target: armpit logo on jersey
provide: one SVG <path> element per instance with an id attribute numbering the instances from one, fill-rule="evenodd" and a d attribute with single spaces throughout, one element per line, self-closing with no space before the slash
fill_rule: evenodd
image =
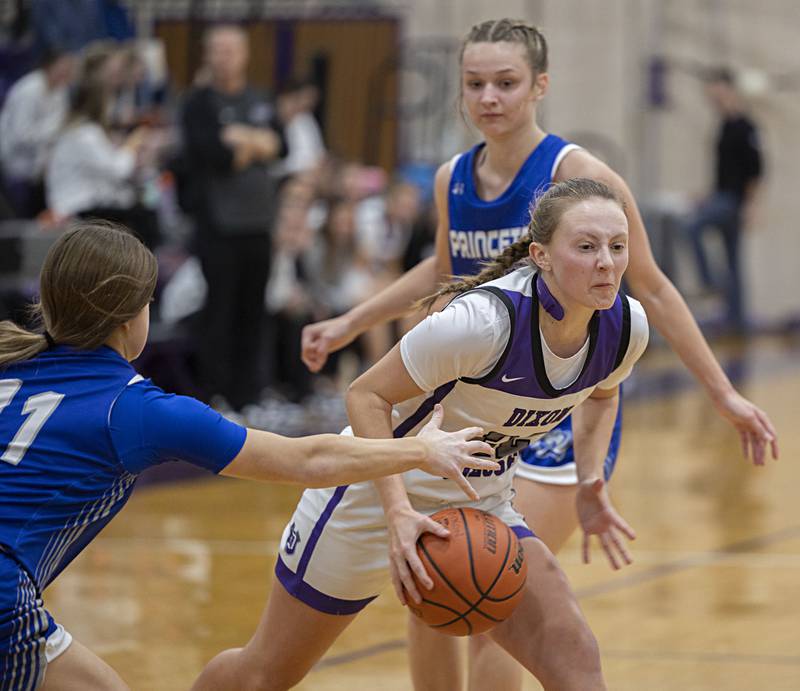
<path id="1" fill-rule="evenodd" d="M 515 408 L 507 421 L 502 424 L 506 427 L 536 427 L 548 425 L 559 422 L 567 416 L 574 406 L 570 406 L 562 409 L 550 410 L 535 410 Z"/>
<path id="2" fill-rule="evenodd" d="M 286 553 L 292 555 L 295 551 L 297 546 L 301 541 L 300 535 L 293 522 L 290 526 L 284 549 Z"/>

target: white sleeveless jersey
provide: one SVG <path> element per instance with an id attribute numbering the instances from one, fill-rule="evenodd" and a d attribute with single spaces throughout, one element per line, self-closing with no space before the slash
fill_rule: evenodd
<path id="1" fill-rule="evenodd" d="M 613 388 L 626 378 L 647 345 L 648 329 L 645 313 L 638 302 L 620 294 L 612 308 L 596 312 L 589 326 L 589 343 L 581 371 L 570 385 L 557 390 L 548 378 L 538 316 L 537 273 L 527 266 L 460 296 L 440 313 L 432 314 L 401 339 L 401 357 L 411 377 L 426 394 L 394 406 L 393 412 L 394 437 L 413 435 L 428 421 L 435 402 L 444 407 L 443 429 L 452 431 L 470 426 L 481 426 L 502 468 L 496 471 L 466 470 L 465 475 L 483 498 L 509 489 L 518 452 L 536 438 L 553 428 L 597 388 Z M 464 494 L 454 482 L 415 470 L 403 475 L 411 500 L 464 502 Z"/>

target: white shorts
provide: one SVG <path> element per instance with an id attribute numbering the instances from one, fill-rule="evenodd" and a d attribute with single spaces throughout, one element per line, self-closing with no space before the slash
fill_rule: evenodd
<path id="1" fill-rule="evenodd" d="M 390 581 L 387 526 L 379 496 L 372 481 L 334 488 L 306 490 L 282 536 L 275 575 L 290 594 L 317 610 L 331 614 L 350 614 L 360 611 L 383 590 Z M 428 515 L 450 507 L 469 507 L 481 509 L 495 515 L 509 525 L 519 538 L 535 536 L 512 505 L 513 491 L 510 487 L 505 494 L 486 497 L 481 502 L 445 503 L 419 502 L 410 497 L 414 509 Z"/>

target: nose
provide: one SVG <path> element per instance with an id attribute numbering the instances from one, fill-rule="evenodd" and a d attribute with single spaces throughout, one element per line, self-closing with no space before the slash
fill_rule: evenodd
<path id="1" fill-rule="evenodd" d="M 597 258 L 597 263 L 598 269 L 604 271 L 608 271 L 613 265 L 613 259 L 610 250 L 606 247 L 601 247 L 598 253 Z"/>
<path id="2" fill-rule="evenodd" d="M 483 89 L 481 93 L 481 103 L 486 104 L 491 104 L 497 101 L 495 90 L 493 85 L 487 84 Z"/>

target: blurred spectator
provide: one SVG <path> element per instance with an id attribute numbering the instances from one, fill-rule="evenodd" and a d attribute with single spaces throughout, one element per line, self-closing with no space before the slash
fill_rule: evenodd
<path id="1" fill-rule="evenodd" d="M 287 156 L 279 163 L 278 170 L 283 175 L 293 175 L 317 168 L 323 161 L 326 151 L 320 127 L 313 113 L 319 100 L 319 92 L 317 86 L 310 82 L 291 81 L 281 91 L 277 99 L 277 105 L 279 116 L 283 125 L 288 151 Z"/>
<path id="2" fill-rule="evenodd" d="M 119 0 L 30 0 L 29 17 L 34 35 L 34 39 L 40 51 L 57 49 L 73 51 L 77 51 L 94 41 L 101 39 L 112 39 L 116 41 L 125 41 L 134 37 L 136 32 L 134 24 L 127 10 Z"/>
<path id="3" fill-rule="evenodd" d="M 30 0 L 30 17 L 36 41 L 40 50 L 60 50 L 77 51 L 93 41 L 106 36 L 105 21 L 98 0 Z"/>
<path id="4" fill-rule="evenodd" d="M 85 78 L 75 86 L 66 125 L 58 137 L 46 170 L 46 192 L 49 209 L 57 219 L 78 215 L 105 218 L 123 223 L 134 229 L 151 248 L 158 241 L 158 228 L 155 214 L 139 202 L 135 180 L 137 169 L 137 156 L 143 149 L 148 132 L 145 128 L 140 128 L 131 133 L 121 146 L 116 146 L 110 138 L 107 129 L 107 116 L 109 99 L 108 88 L 95 78 Z"/>
<path id="5" fill-rule="evenodd" d="M 134 22 L 125 6 L 118 0 L 99 0 L 99 5 L 103 29 L 103 36 L 117 41 L 128 41 L 136 36 L 136 28 Z"/>
<path id="6" fill-rule="evenodd" d="M 19 216 L 29 218 L 43 210 L 45 205 L 44 199 L 43 176 L 47 159 L 54 141 L 66 118 L 68 107 L 68 86 L 73 76 L 75 59 L 70 53 L 49 52 L 42 59 L 42 66 L 25 76 L 14 84 L 9 93 L 0 114 L 0 159 L 2 163 L 3 181 L 6 194 Z"/>
<path id="7" fill-rule="evenodd" d="M 701 201 L 694 212 L 686 221 L 686 228 L 694 250 L 700 278 L 705 288 L 720 290 L 725 297 L 727 311 L 726 318 L 727 326 L 736 330 L 747 329 L 740 252 L 740 239 L 743 222 L 747 215 L 762 173 L 762 157 L 757 127 L 745 112 L 731 72 L 725 69 L 715 69 L 706 78 L 706 95 L 720 117 L 715 153 L 715 186 L 711 194 Z M 715 229 L 721 236 L 725 250 L 727 265 L 724 277 L 719 280 L 712 272 L 702 238 L 709 229 Z"/>
<path id="8" fill-rule="evenodd" d="M 326 220 L 320 230 L 320 236 L 308 253 L 308 262 L 310 270 L 310 279 L 316 299 L 324 313 L 324 318 L 340 315 L 368 297 L 372 291 L 374 282 L 367 258 L 360 252 L 356 242 L 355 203 L 346 199 L 340 199 L 332 202 L 329 207 Z"/>
<path id="9" fill-rule="evenodd" d="M 303 326 L 319 318 L 320 312 L 311 285 L 314 268 L 309 261 L 309 255 L 315 244 L 314 232 L 308 224 L 309 211 L 314 197 L 314 187 L 307 178 L 299 177 L 289 180 L 283 187 L 279 212 L 276 221 L 273 248 L 274 254 L 266 296 L 270 319 L 270 341 L 272 358 L 270 384 L 291 401 L 299 402 L 311 393 L 311 374 L 300 361 L 300 336 Z"/>
<path id="10" fill-rule="evenodd" d="M 141 124 L 163 124 L 165 120 L 161 110 L 165 96 L 165 84 L 155 82 L 148 73 L 139 45 L 134 42 L 120 47 L 120 62 L 115 91 L 111 107 L 110 120 L 112 128 L 116 130 L 129 130 Z"/>
<path id="11" fill-rule="evenodd" d="M 185 156 L 191 177 L 187 194 L 196 229 L 196 245 L 208 287 L 200 355 L 202 382 L 209 394 L 221 396 L 236 410 L 256 401 L 260 392 L 259 361 L 262 349 L 262 326 L 264 294 L 270 267 L 271 241 L 270 233 L 275 215 L 277 179 L 270 172 L 273 161 L 286 151 L 272 100 L 247 84 L 246 75 L 249 52 L 247 36 L 241 28 L 233 26 L 216 26 L 208 31 L 204 42 L 206 71 L 211 83 L 196 88 L 187 96 L 182 115 Z"/>
<path id="12" fill-rule="evenodd" d="M 361 250 L 373 264 L 376 271 L 380 273 L 388 273 L 394 276 L 399 275 L 402 260 L 413 232 L 413 228 L 421 212 L 420 195 L 418 188 L 412 184 L 399 180 L 392 183 L 383 195 L 368 198 L 358 205 L 356 219 L 358 233 L 357 240 Z"/>

